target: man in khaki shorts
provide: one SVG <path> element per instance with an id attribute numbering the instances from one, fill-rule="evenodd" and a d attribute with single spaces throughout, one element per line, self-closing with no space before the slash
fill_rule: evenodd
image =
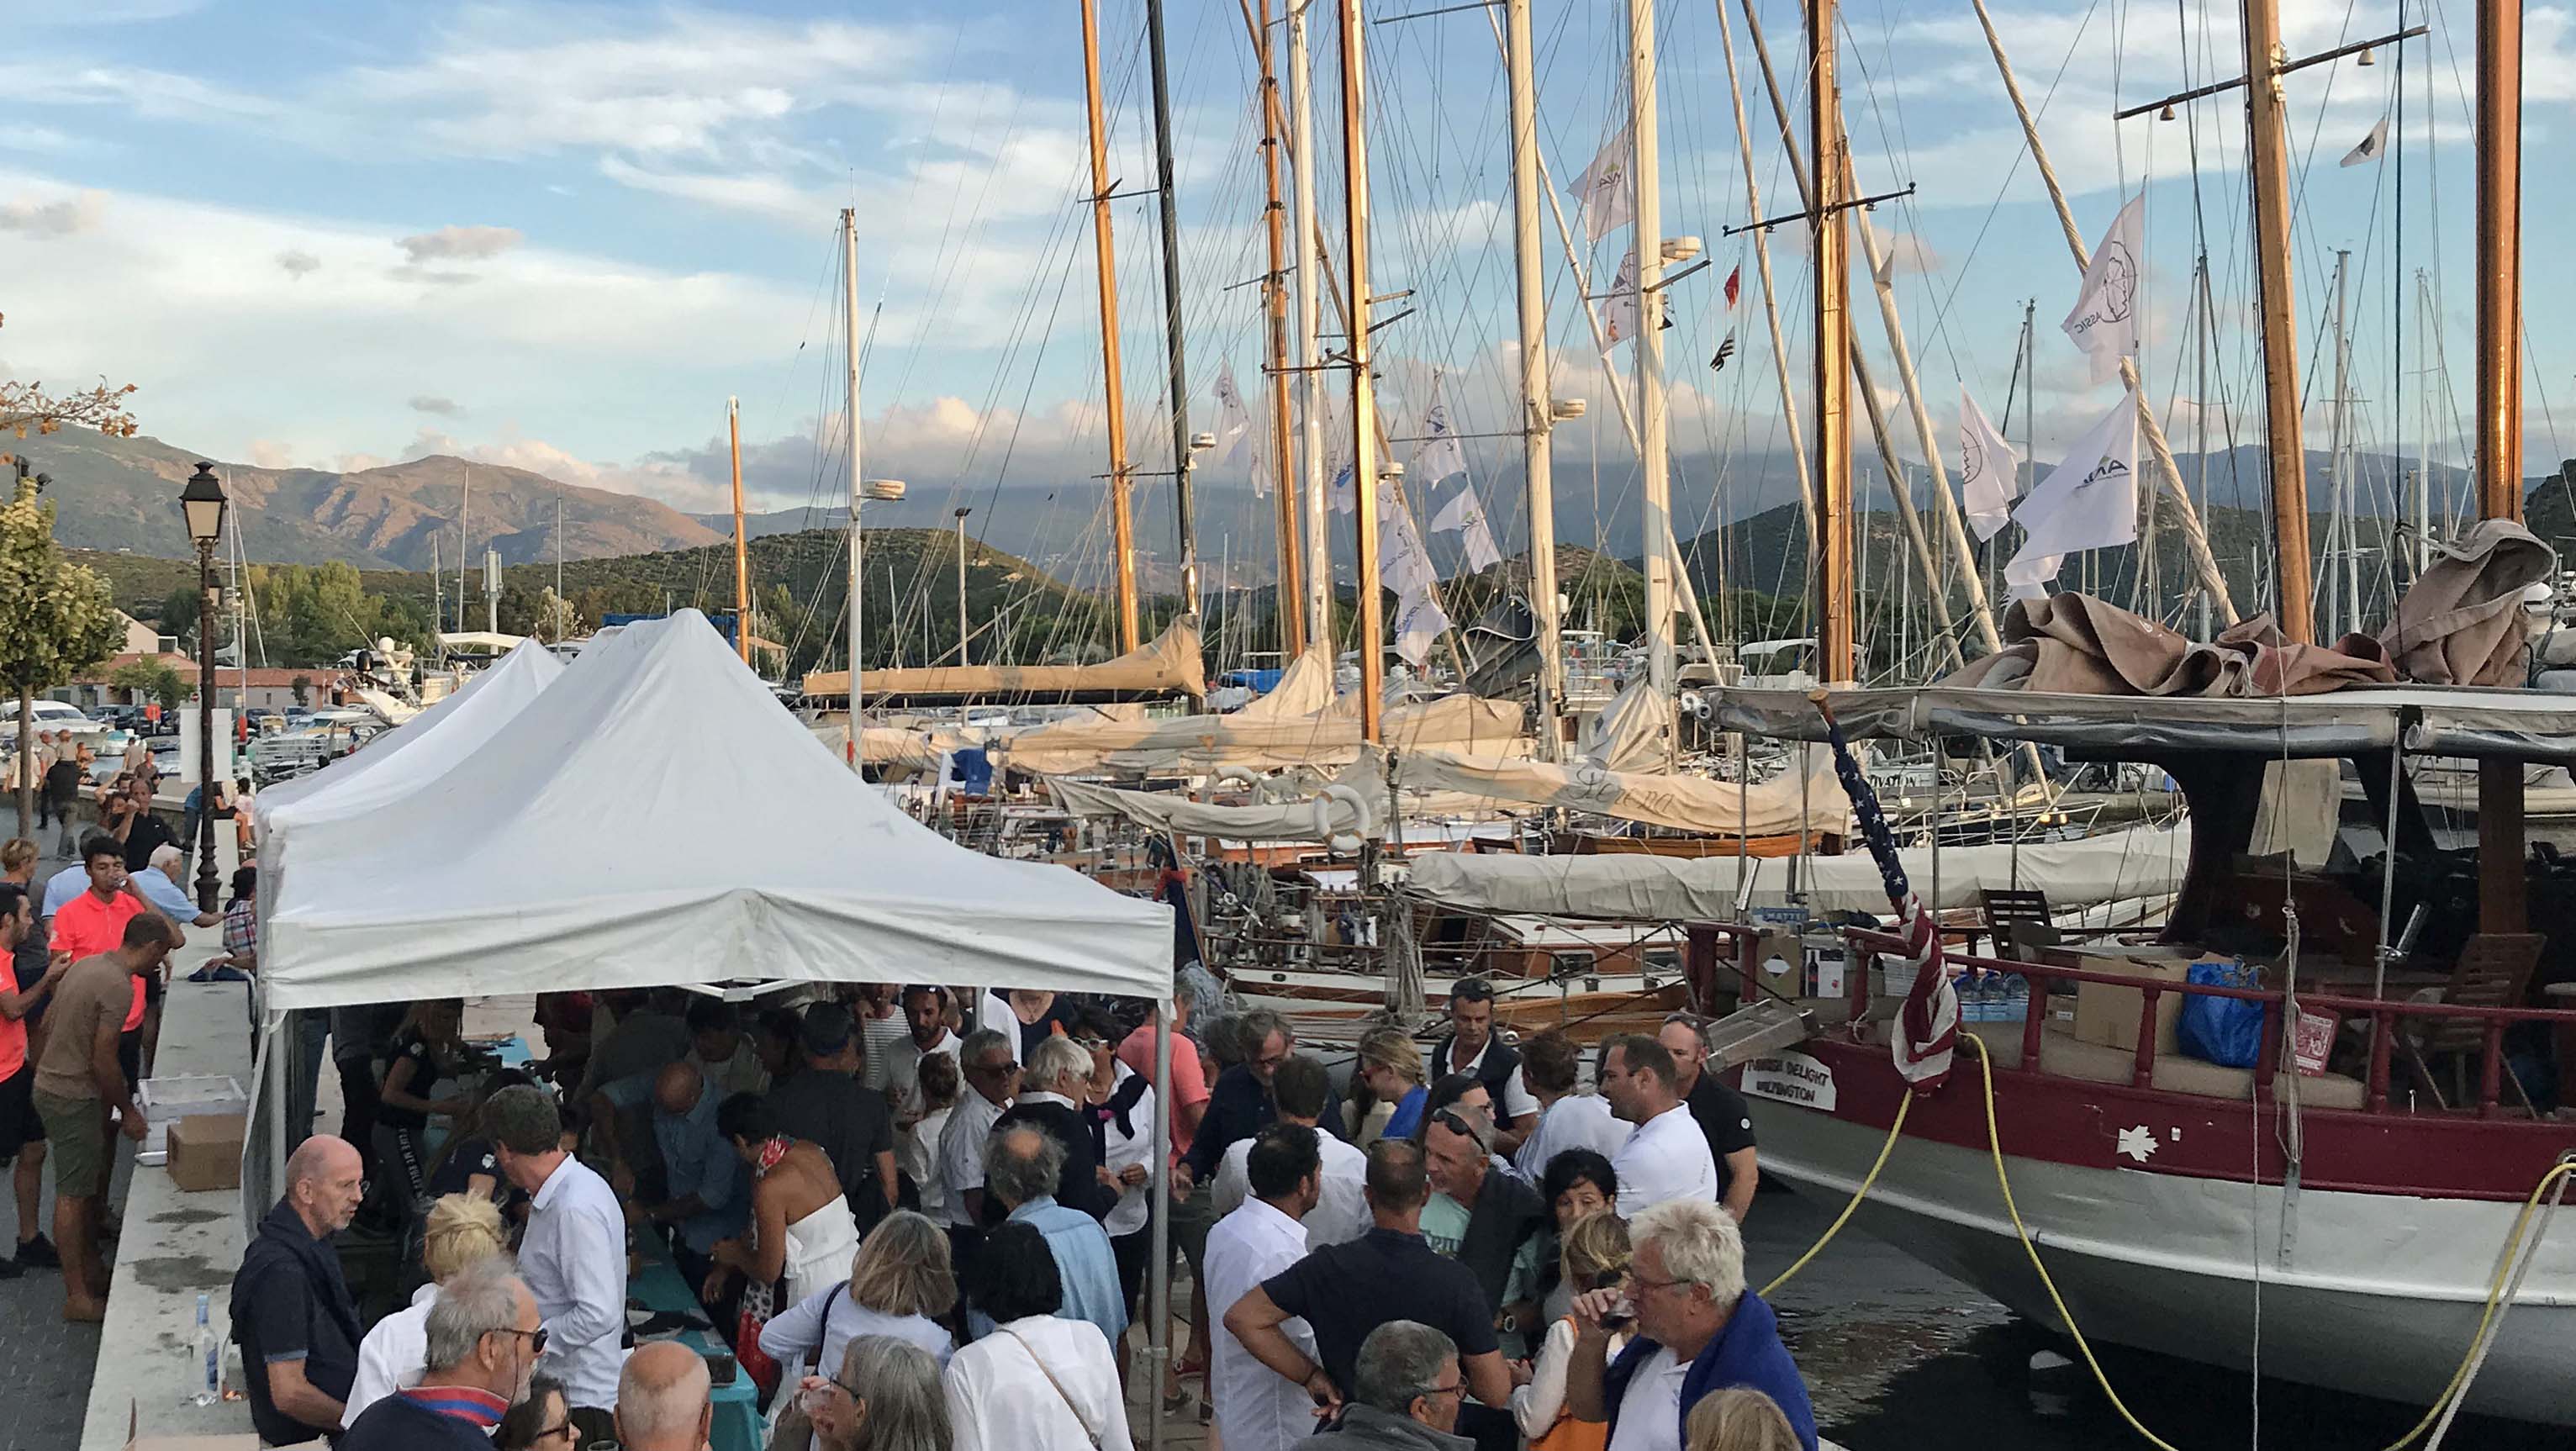
<path id="1" fill-rule="evenodd" d="M 113 1163 L 105 1109 L 114 1109 L 125 1137 L 139 1143 L 145 1136 L 145 1119 L 135 1104 L 118 1053 L 124 1023 L 135 994 L 136 980 L 156 972 L 175 943 L 175 931 L 157 913 L 143 912 L 126 922 L 118 948 L 73 963 L 56 987 L 32 1093 L 53 1161 L 57 1191 L 53 1233 L 63 1265 L 66 1321 L 102 1322 L 108 1276 L 101 1250 L 104 1199 Z"/>

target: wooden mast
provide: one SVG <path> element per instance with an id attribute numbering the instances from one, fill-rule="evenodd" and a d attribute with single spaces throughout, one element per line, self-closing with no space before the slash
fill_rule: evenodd
<path id="1" fill-rule="evenodd" d="M 1639 411 L 1639 454 L 1643 533 L 1641 553 L 1645 593 L 1645 639 L 1649 678 L 1656 695 L 1668 767 L 1674 740 L 1670 725 L 1676 668 L 1674 642 L 1674 579 L 1679 561 L 1670 541 L 1669 454 L 1662 340 L 1664 243 L 1660 218 L 1660 165 L 1653 0 L 1628 0 L 1628 31 L 1631 128 L 1635 311 L 1634 361 Z"/>
<path id="2" fill-rule="evenodd" d="M 1305 635 L 1299 532 L 1303 522 L 1290 444 L 1293 421 L 1289 397 L 1289 373 L 1286 214 L 1282 199 L 1282 113 L 1270 34 L 1271 0 L 1260 0 L 1257 21 L 1246 0 L 1246 20 L 1252 22 L 1259 69 L 1264 129 L 1262 145 L 1265 164 L 1267 271 L 1261 286 L 1268 326 L 1268 391 L 1271 415 L 1271 458 L 1279 563 L 1273 598 L 1284 660 L 1291 663 L 1303 653 Z"/>
<path id="3" fill-rule="evenodd" d="M 1542 762 L 1562 759 L 1564 744 L 1559 718 L 1563 694 L 1563 668 L 1552 478 L 1553 403 L 1550 388 L 1538 205 L 1539 191 L 1530 0 L 1504 0 L 1507 79 L 1512 175 L 1516 296 L 1521 394 L 1521 422 L 1531 575 L 1530 603 L 1536 623 L 1538 753 Z"/>
<path id="4" fill-rule="evenodd" d="M 1103 366 L 1105 423 L 1108 451 L 1118 650 L 1122 654 L 1135 651 L 1140 645 L 1139 611 L 1134 566 L 1134 535 L 1132 517 L 1132 480 L 1127 453 L 1115 268 L 1114 228 L 1109 198 L 1113 183 L 1108 174 L 1107 136 L 1104 119 L 1095 0 L 1080 0 L 1092 179 L 1092 216 Z"/>
<path id="5" fill-rule="evenodd" d="M 1370 298 L 1368 292 L 1368 177 L 1364 128 L 1364 0 L 1343 0 L 1339 11 L 1341 55 L 1341 110 L 1346 158 L 1344 174 L 1347 277 L 1349 291 L 1347 356 L 1351 377 L 1354 513 L 1356 541 L 1358 641 L 1362 736 L 1368 743 L 1380 741 L 1384 663 L 1378 507 L 1380 462 L 1370 350 Z"/>
<path id="6" fill-rule="evenodd" d="M 734 529 L 734 555 L 736 594 L 735 631 L 739 656 L 747 666 L 751 662 L 749 590 L 744 500 L 742 487 L 738 399 L 728 398 L 729 441 L 731 460 L 731 495 Z"/>
<path id="7" fill-rule="evenodd" d="M 2281 54 L 2277 0 L 2244 0 L 2248 153 L 2266 399 L 2267 445 L 2277 563 L 2277 617 L 2282 634 L 2292 643 L 2314 642 L 2309 524 L 2292 283 L 2289 169 L 2280 77 Z"/>
<path id="8" fill-rule="evenodd" d="M 1819 645 L 1819 678 L 1828 684 L 1854 681 L 1856 637 L 1851 480 L 1852 454 L 1848 392 L 1851 356 L 1848 316 L 1847 231 L 1842 213 L 1844 132 L 1840 114 L 1835 37 L 1836 0 L 1809 0 L 1808 31 L 1811 83 L 1811 198 L 1816 301 L 1814 346 L 1817 419 L 1814 479 L 1817 490 L 1814 588 Z"/>
<path id="9" fill-rule="evenodd" d="M 2480 516 L 2485 519 L 2523 519 L 2523 437 L 2520 206 L 2523 7 L 2519 0 L 2479 0 L 2477 7 L 2477 207 L 2475 254 L 2478 311 L 2475 342 L 2477 463 Z M 2489 933 L 2522 933 L 2526 923 L 2524 771 L 2517 760 L 2487 759 L 2479 767 L 2480 930 Z"/>

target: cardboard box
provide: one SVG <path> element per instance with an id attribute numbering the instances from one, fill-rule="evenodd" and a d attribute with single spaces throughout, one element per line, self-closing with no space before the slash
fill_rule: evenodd
<path id="1" fill-rule="evenodd" d="M 169 1125 L 166 1171 L 177 1188 L 191 1192 L 237 1188 L 246 1132 L 246 1115 L 236 1113 L 186 1116 Z"/>
<path id="2" fill-rule="evenodd" d="M 2144 994 L 2135 988 L 2088 980 L 2076 983 L 2074 1035 L 2080 1040 L 2129 1052 L 2136 1046 Z M 2082 966 L 2088 971 L 2177 985 L 2186 982 L 2190 961 L 2088 960 Z M 2170 990 L 2159 995 L 2155 1025 L 2157 1054 L 2177 1053 L 2177 1022 L 2184 994 Z"/>

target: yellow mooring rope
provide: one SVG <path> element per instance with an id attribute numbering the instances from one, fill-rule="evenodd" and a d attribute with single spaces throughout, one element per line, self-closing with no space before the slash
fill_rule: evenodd
<path id="1" fill-rule="evenodd" d="M 2124 1421 L 2157 1451 L 2178 1451 L 2148 1429 L 2133 1414 L 2112 1387 L 2039 1256 L 2032 1236 L 2019 1214 L 2000 1149 L 1991 1065 L 1985 1045 L 1972 1034 L 1961 1034 L 1963 1042 L 1974 1049 L 1979 1062 L 1990 1151 L 2003 1201 L 2026 1254 L 2100 1389 Z M 2431 1427 L 2449 1402 L 2463 1391 L 2479 1346 L 2500 1307 L 2506 1284 L 2537 1206 L 2552 1184 L 2576 1172 L 2576 1162 L 2562 1162 L 2543 1175 L 2528 1194 L 2504 1247 L 2476 1333 L 2451 1378 L 2422 1418 L 2383 1451 L 2401 1451 Z"/>

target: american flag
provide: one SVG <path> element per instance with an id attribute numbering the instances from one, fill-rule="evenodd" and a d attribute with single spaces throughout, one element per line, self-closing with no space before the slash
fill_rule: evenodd
<path id="1" fill-rule="evenodd" d="M 1895 1066 L 1902 1077 L 1919 1093 L 1938 1089 L 1950 1073 L 1959 1019 L 1958 1001 L 1946 969 L 1937 921 L 1913 892 L 1876 797 L 1830 708 L 1820 699 L 1838 774 L 1870 853 L 1880 870 L 1885 892 L 1899 920 L 1898 934 L 1906 941 L 1903 963 L 1912 967 L 1915 976 L 1902 1009 L 1892 1043 Z"/>

